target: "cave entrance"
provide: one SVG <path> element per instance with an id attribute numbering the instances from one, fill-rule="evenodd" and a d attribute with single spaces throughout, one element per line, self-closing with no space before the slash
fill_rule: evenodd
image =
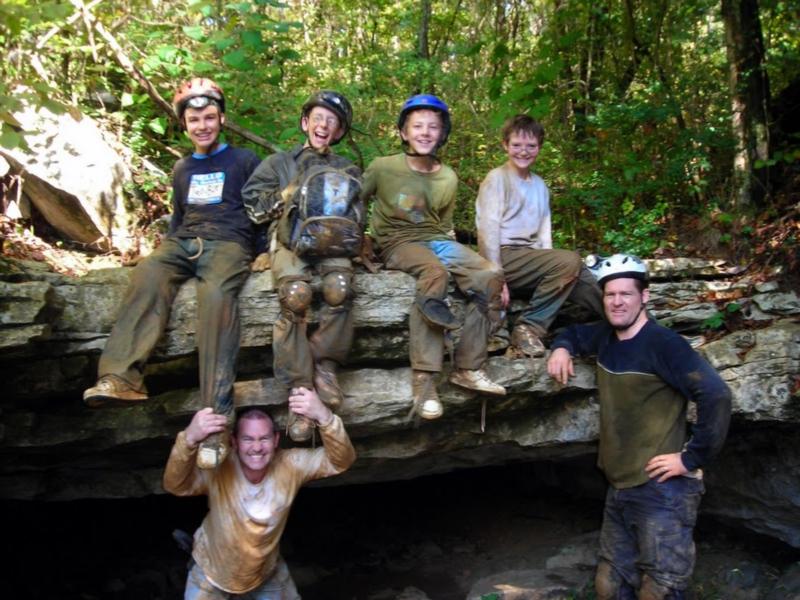
<path id="1" fill-rule="evenodd" d="M 567 461 L 527 463 L 474 469 L 404 481 L 347 486 L 305 488 L 297 497 L 281 548 L 305 600 L 377 600 L 395 598 L 442 600 L 463 600 L 478 580 L 501 572 L 565 568 L 581 581 L 588 583 L 602 514 L 604 481 L 593 465 L 594 457 L 586 456 Z M 163 495 L 135 499 L 58 502 L 2 501 L 4 544 L 11 552 L 6 564 L 13 599 L 149 600 L 182 598 L 188 558 L 172 538 L 175 529 L 193 533 L 206 512 L 206 498 L 180 498 Z M 696 535 L 701 559 L 727 544 L 735 533 L 701 516 Z M 766 544 L 758 560 L 783 564 L 800 558 L 800 552 Z M 752 536 L 740 543 L 755 552 Z"/>

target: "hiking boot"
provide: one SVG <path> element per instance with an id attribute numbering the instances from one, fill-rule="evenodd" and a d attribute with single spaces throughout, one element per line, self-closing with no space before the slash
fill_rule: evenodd
<path id="1" fill-rule="evenodd" d="M 441 417 L 443 413 L 443 407 L 438 397 L 435 382 L 436 373 L 427 371 L 413 370 L 412 377 L 412 393 L 415 409 L 421 418 L 431 420 Z"/>
<path id="2" fill-rule="evenodd" d="M 343 394 L 337 380 L 336 371 L 337 365 L 335 361 L 328 359 L 323 359 L 315 364 L 314 381 L 314 387 L 322 402 L 335 412 L 340 408 L 343 402 Z"/>
<path id="3" fill-rule="evenodd" d="M 220 432 L 211 434 L 204 440 L 199 445 L 196 457 L 196 463 L 199 469 L 213 469 L 219 466 L 223 463 L 229 452 L 230 448 L 229 444 L 230 440 L 230 435 L 227 430 Z"/>
<path id="4" fill-rule="evenodd" d="M 122 404 L 139 402 L 147 399 L 148 397 L 146 389 L 137 390 L 127 382 L 118 376 L 109 374 L 100 377 L 94 386 L 84 391 L 83 400 L 86 405 L 90 407 L 98 407 L 108 403 L 117 403 Z"/>
<path id="5" fill-rule="evenodd" d="M 506 395 L 506 389 L 502 386 L 490 380 L 483 369 L 469 370 L 471 369 L 455 369 L 450 373 L 449 380 L 452 384 L 479 392 L 496 395 Z"/>
<path id="6" fill-rule="evenodd" d="M 513 330 L 511 338 L 511 345 L 523 355 L 532 358 L 542 357 L 546 354 L 546 349 L 535 328 L 527 323 L 517 323 Z"/>
<path id="7" fill-rule="evenodd" d="M 287 429 L 288 429 L 288 434 L 291 440 L 297 443 L 305 442 L 311 439 L 315 425 L 312 420 L 307 417 L 295 413 L 291 411 L 289 413 Z"/>

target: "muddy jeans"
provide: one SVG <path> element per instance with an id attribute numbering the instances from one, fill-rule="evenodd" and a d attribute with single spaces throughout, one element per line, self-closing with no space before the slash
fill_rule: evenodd
<path id="1" fill-rule="evenodd" d="M 287 566 L 283 559 L 279 558 L 272 576 L 255 589 L 243 594 L 231 594 L 216 587 L 207 579 L 203 569 L 195 562 L 188 575 L 185 589 L 184 600 L 225 600 L 230 599 L 253 600 L 299 600 L 300 598 Z"/>
<path id="2" fill-rule="evenodd" d="M 612 576 L 622 580 L 619 598 L 635 598 L 632 592 L 641 588 L 643 576 L 647 575 L 670 593 L 665 598 L 679 599 L 688 585 L 695 563 L 695 548 L 692 535 L 704 486 L 703 479 L 677 476 L 662 483 L 651 480 L 639 486 L 618 490 L 610 486 L 607 493 L 600 539 L 600 561 L 610 564 L 613 569 Z"/>
<path id="3" fill-rule="evenodd" d="M 352 345 L 354 329 L 352 309 L 352 298 L 348 298 L 344 303 L 338 306 L 330 306 L 324 303 L 319 313 L 319 325 L 309 340 L 307 336 L 307 323 L 305 318 L 295 318 L 282 309 L 273 327 L 274 374 L 277 380 L 286 388 L 301 386 L 313 389 L 314 362 L 329 358 L 339 364 L 345 363 Z M 310 282 L 315 269 L 323 277 L 329 273 L 336 272 L 342 273 L 352 287 L 353 266 L 350 258 L 329 258 L 310 263 L 300 258 L 291 250 L 279 244 L 271 256 L 271 270 L 275 286 L 279 288 L 284 283 L 294 281 Z"/>
<path id="4" fill-rule="evenodd" d="M 487 358 L 488 339 L 494 326 L 490 313 L 498 307 L 503 280 L 502 275 L 491 263 L 467 247 L 451 240 L 405 243 L 394 247 L 383 256 L 387 268 L 401 270 L 411 274 L 417 279 L 416 290 L 417 296 L 444 299 L 447 295 L 448 273 L 452 274 L 458 287 L 468 298 L 460 341 L 455 352 L 455 367 L 462 369 L 479 369 Z M 415 303 L 410 309 L 409 318 L 410 340 L 410 361 L 413 369 L 438 372 L 442 370 L 444 343 L 443 329 L 428 323 Z"/>
<path id="5" fill-rule="evenodd" d="M 568 300 L 592 311 L 600 318 L 604 318 L 604 314 L 601 291 L 594 277 L 585 266 L 577 253 L 569 250 L 534 249 L 522 246 L 502 246 L 501 257 L 506 282 L 510 290 L 532 292 L 528 306 L 519 317 L 520 321 L 532 326 L 540 336 L 545 335 L 564 302 Z"/>
<path id="6" fill-rule="evenodd" d="M 197 315 L 196 340 L 198 351 L 200 393 L 203 406 L 214 407 L 216 412 L 224 414 L 233 410 L 232 394 L 240 336 L 238 295 L 249 274 L 250 254 L 237 242 L 167 238 L 158 249 L 135 268 L 118 317 L 99 361 L 98 376 L 113 374 L 128 382 L 136 389 L 143 389 L 143 372 L 145 364 L 167 325 L 172 303 L 180 285 L 190 278 L 196 278 Z M 201 255 L 192 259 L 201 250 Z"/>

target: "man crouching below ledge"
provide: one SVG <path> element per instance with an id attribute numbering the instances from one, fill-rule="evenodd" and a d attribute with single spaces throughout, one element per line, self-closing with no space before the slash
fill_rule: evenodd
<path id="1" fill-rule="evenodd" d="M 187 579 L 184 600 L 213 600 L 243 595 L 252 600 L 294 600 L 300 597 L 286 565 L 279 553 L 279 544 L 293 501 L 301 486 L 310 481 L 338 474 L 349 468 L 355 460 L 355 451 L 340 419 L 325 406 L 314 391 L 301 387 L 292 389 L 289 398 L 289 410 L 314 420 L 321 434 L 324 447 L 315 449 L 278 449 L 279 435 L 269 414 L 259 407 L 243 408 L 237 418 L 232 437 L 233 451 L 217 470 L 201 470 L 196 467 L 195 455 L 199 444 L 208 436 L 225 429 L 226 416 L 213 413 L 209 407 L 198 411 L 187 428 L 178 434 L 166 467 L 163 484 L 165 490 L 177 496 L 208 495 L 209 511 L 194 536 L 193 565 Z"/>

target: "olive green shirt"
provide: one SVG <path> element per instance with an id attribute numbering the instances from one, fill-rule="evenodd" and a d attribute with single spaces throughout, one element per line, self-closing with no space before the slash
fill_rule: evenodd
<path id="1" fill-rule="evenodd" d="M 366 203 L 371 197 L 375 198 L 370 224 L 371 232 L 378 245 L 384 252 L 402 243 L 450 239 L 453 228 L 453 214 L 456 200 L 457 176 L 451 168 L 444 165 L 434 173 L 423 173 L 412 170 L 407 164 L 404 153 L 375 159 L 369 166 L 364 175 L 362 198 Z"/>

